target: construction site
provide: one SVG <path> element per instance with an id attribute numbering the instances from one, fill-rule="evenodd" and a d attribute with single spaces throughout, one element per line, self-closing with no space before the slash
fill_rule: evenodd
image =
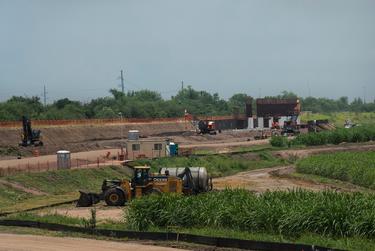
<path id="1" fill-rule="evenodd" d="M 226 193 L 227 189 L 242 189 L 258 196 L 274 191 L 330 191 L 342 193 L 373 193 L 373 186 L 337 179 L 322 178 L 298 171 L 299 162 L 310 157 L 345 152 L 372 154 L 375 150 L 375 145 L 372 140 L 344 141 L 339 144 L 308 144 L 293 146 L 294 142 L 310 135 L 323 135 L 350 128 L 340 129 L 326 120 L 301 121 L 301 107 L 298 99 L 259 99 L 246 103 L 245 113 L 228 116 L 195 117 L 186 112 L 182 118 L 142 119 L 42 120 L 31 120 L 25 117 L 18 121 L 0 122 L 0 181 L 2 205 L 0 211 L 4 224 L 16 224 L 17 220 L 39 221 L 47 223 L 69 222 L 70 226 L 82 226 L 86 229 L 127 226 L 137 201 L 146 197 L 154 198 L 163 194 L 180 194 L 188 197 L 209 194 Z M 160 250 L 166 250 L 166 246 L 196 250 L 227 250 L 221 244 L 194 246 L 174 241 L 169 243 L 154 241 L 152 245 L 161 245 Z M 254 250 L 276 250 L 265 245 L 256 248 L 251 245 L 239 247 Z M 285 145 L 274 144 L 280 139 Z M 38 247 L 42 248 L 46 243 L 40 242 Z M 226 237 L 221 232 L 215 236 Z M 86 245 L 92 245 L 88 240 Z"/>

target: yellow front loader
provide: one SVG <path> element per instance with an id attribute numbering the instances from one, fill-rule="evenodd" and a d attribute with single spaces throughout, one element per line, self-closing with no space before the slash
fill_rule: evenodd
<path id="1" fill-rule="evenodd" d="M 207 179 L 207 185 L 202 190 L 202 186 L 192 173 L 190 168 L 186 167 L 178 172 L 174 172 L 176 175 L 170 175 L 168 169 L 164 170 L 164 174 L 159 173 L 153 175 L 150 171 L 150 167 L 144 166 L 137 166 L 133 168 L 134 172 L 134 176 L 130 181 L 125 179 L 121 180 L 104 180 L 102 186 L 102 192 L 98 194 L 90 192 L 80 191 L 80 197 L 77 203 L 77 207 L 85 207 L 90 206 L 104 200 L 108 206 L 121 206 L 132 199 L 141 197 L 145 195 L 166 193 L 191 194 L 195 194 L 212 189 L 212 183 L 211 179 Z"/>

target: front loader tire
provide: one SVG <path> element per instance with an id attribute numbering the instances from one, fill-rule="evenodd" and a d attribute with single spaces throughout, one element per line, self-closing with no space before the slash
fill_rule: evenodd
<path id="1" fill-rule="evenodd" d="M 119 189 L 113 188 L 111 188 L 105 192 L 105 201 L 108 206 L 122 206 L 124 205 L 126 201 L 124 192 Z"/>

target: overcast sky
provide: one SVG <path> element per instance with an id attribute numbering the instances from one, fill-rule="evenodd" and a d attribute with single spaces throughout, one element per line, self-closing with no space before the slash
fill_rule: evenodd
<path id="1" fill-rule="evenodd" d="M 375 0 L 369 0 L 202 0 L 160 0 L 108 1 L 62 0 L 58 1 L 48 0 L 41 1 L 33 0 L 0 0 L 0 100 L 4 100 L 13 95 L 42 95 L 43 85 L 47 86 L 49 102 L 65 97 L 86 101 L 94 97 L 107 96 L 109 88 L 120 88 L 118 77 L 122 68 L 125 72 L 125 90 L 149 89 L 159 91 L 166 99 L 175 94 L 181 86 L 181 80 L 196 89 L 218 93 L 226 99 L 235 93 L 242 92 L 255 97 L 278 94 L 283 90 L 293 91 L 302 96 L 318 96 L 336 98 L 341 96 L 358 97 L 366 96 L 367 101 L 375 99 Z"/>

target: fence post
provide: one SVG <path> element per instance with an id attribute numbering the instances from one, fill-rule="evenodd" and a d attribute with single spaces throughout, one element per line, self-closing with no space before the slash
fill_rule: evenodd
<path id="1" fill-rule="evenodd" d="M 97 167 L 99 167 L 99 157 L 97 157 Z"/>
<path id="2" fill-rule="evenodd" d="M 86 160 L 86 168 L 88 168 L 88 157 Z"/>

